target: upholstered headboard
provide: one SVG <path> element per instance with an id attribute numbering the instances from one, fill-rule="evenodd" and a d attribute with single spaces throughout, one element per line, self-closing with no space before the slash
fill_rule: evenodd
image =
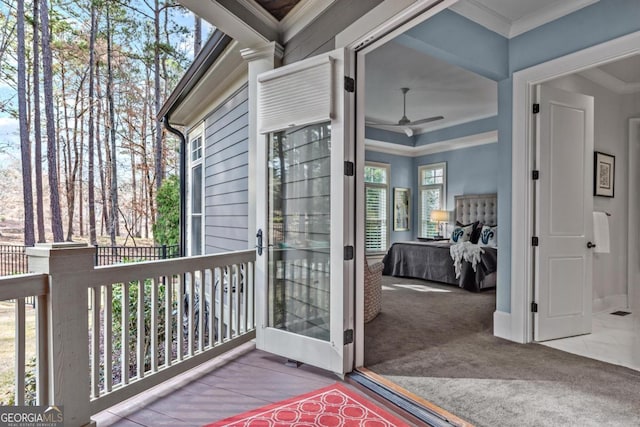
<path id="1" fill-rule="evenodd" d="M 477 221 L 487 225 L 497 225 L 497 194 L 482 194 L 480 195 L 459 195 L 454 197 L 455 201 L 455 219 L 463 224 L 468 224 Z"/>

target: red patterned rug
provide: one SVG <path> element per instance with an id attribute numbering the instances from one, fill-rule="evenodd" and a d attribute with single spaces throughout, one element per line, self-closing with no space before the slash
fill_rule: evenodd
<path id="1" fill-rule="evenodd" d="M 297 427 L 342 426 L 354 427 L 358 426 L 375 427 L 404 427 L 409 425 L 339 383 L 312 392 L 260 408 L 207 425 L 206 427 L 264 427 L 268 426 L 278 427 L 293 426 Z"/>

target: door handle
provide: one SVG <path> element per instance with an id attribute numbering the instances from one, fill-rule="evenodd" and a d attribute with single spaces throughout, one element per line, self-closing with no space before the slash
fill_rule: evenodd
<path id="1" fill-rule="evenodd" d="M 257 252 L 258 256 L 261 256 L 263 251 L 263 233 L 262 229 L 257 230 L 256 239 L 256 244 Z"/>
<path id="2" fill-rule="evenodd" d="M 590 241 L 588 242 L 587 243 L 587 248 L 591 249 L 592 248 L 596 247 L 596 244 L 595 244 Z"/>

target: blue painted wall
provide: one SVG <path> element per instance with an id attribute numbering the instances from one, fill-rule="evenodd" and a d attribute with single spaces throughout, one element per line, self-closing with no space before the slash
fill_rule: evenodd
<path id="1" fill-rule="evenodd" d="M 498 143 L 494 143 L 486 145 L 416 157 L 414 161 L 416 174 L 419 166 L 436 163 L 447 162 L 447 210 L 454 210 L 454 196 L 466 194 L 477 194 L 496 193 L 498 189 L 498 170 L 499 166 L 498 153 Z M 417 197 L 415 206 L 417 207 Z"/>
<path id="2" fill-rule="evenodd" d="M 415 186 L 417 172 L 415 172 L 413 158 L 370 151 L 365 151 L 365 160 L 368 161 L 390 164 L 390 173 L 391 177 L 390 186 L 390 197 L 393 197 L 393 188 L 397 187 L 410 188 L 413 197 Z M 412 226 L 411 230 L 400 232 L 393 231 L 393 212 L 390 210 L 390 243 L 401 241 L 413 240 L 415 233 L 415 223 Z M 412 222 L 415 221 L 415 216 L 412 211 Z M 416 202 L 412 202 L 414 207 Z"/>

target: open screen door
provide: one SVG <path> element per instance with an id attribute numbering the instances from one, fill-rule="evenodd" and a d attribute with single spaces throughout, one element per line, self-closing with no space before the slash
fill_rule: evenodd
<path id="1" fill-rule="evenodd" d="M 262 137 L 258 140 L 257 164 L 257 195 L 256 328 L 258 348 L 300 362 L 316 366 L 341 375 L 351 370 L 353 363 L 353 304 L 354 178 L 351 172 L 353 164 L 352 112 L 353 92 L 348 86 L 352 62 L 346 50 L 341 49 L 258 75 L 258 126 Z"/>
<path id="2" fill-rule="evenodd" d="M 545 86 L 539 86 L 537 94 L 540 110 L 537 119 L 539 178 L 536 182 L 538 246 L 536 252 L 536 271 L 535 296 L 539 309 L 534 315 L 534 340 L 540 341 L 591 333 L 592 304 L 593 198 L 592 194 L 593 182 L 594 104 L 593 97 L 581 94 L 568 92 Z"/>

